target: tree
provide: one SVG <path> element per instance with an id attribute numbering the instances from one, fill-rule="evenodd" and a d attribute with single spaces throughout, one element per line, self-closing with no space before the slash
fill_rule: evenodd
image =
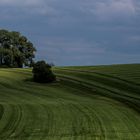
<path id="1" fill-rule="evenodd" d="M 53 73 L 50 65 L 48 63 L 47 65 L 45 61 L 39 61 L 35 63 L 33 67 L 33 72 L 32 70 L 33 74 L 33 80 L 36 82 L 43 83 L 47 83 L 52 82 L 56 80 L 56 77 Z"/>
<path id="2" fill-rule="evenodd" d="M 14 67 L 23 67 L 23 65 L 27 66 L 31 66 L 33 63 L 33 59 L 35 56 L 35 52 L 36 50 L 32 43 L 24 36 L 22 36 L 19 32 L 11 31 L 12 32 L 5 30 L 0 30 L 0 66 L 7 65 L 5 66 Z"/>

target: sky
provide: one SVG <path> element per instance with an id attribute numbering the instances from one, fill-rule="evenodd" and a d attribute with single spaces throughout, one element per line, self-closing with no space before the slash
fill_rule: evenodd
<path id="1" fill-rule="evenodd" d="M 7 29 L 11 31 L 19 31 L 23 35 L 24 35 L 33 43 L 37 50 L 36 55 L 36 60 L 45 60 L 50 63 L 52 62 L 56 65 L 60 66 L 69 65 L 100 65 L 111 64 L 134 63 L 140 63 L 140 1 L 138 0 L 0 0 L 0 29 Z"/>

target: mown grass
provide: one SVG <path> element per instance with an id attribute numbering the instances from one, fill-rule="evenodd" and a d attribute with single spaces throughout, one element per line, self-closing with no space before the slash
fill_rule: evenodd
<path id="1" fill-rule="evenodd" d="M 0 69 L 0 140 L 106 140 L 126 140 L 140 140 L 140 68 L 140 64 L 134 64 L 132 65 L 123 65 L 87 67 L 57 67 L 53 69 L 57 76 L 57 82 L 50 84 L 41 84 L 35 83 L 30 80 L 32 77 L 31 69 Z"/>

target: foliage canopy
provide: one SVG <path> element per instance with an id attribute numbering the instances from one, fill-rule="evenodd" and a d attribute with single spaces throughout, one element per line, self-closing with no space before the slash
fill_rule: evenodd
<path id="1" fill-rule="evenodd" d="M 33 74 L 33 78 L 35 82 L 43 83 L 47 83 L 52 82 L 56 80 L 56 77 L 53 73 L 51 67 L 52 66 L 48 64 L 47 65 L 45 61 L 40 61 L 36 62 L 33 66 L 33 72 L 32 70 Z"/>
<path id="2" fill-rule="evenodd" d="M 23 65 L 28 66 L 32 66 L 33 62 L 33 58 L 35 57 L 35 52 L 36 50 L 32 43 L 24 36 L 22 36 L 19 32 L 4 30 L 0 30 L 0 66 L 15 67 L 23 67 Z"/>

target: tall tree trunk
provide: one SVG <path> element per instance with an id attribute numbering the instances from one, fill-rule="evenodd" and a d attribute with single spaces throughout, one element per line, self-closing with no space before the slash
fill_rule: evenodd
<path id="1" fill-rule="evenodd" d="M 18 69 L 19 68 L 23 68 L 23 64 L 21 59 L 20 56 L 17 60 Z"/>
<path id="2" fill-rule="evenodd" d="M 4 64 L 3 63 L 3 54 L 1 52 L 0 57 L 0 65 Z"/>

